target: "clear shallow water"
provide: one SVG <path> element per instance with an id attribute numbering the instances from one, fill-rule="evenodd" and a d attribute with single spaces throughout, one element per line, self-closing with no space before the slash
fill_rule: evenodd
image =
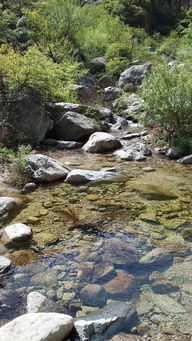
<path id="1" fill-rule="evenodd" d="M 2 323 L 26 311 L 26 297 L 28 293 L 34 290 L 41 292 L 51 299 L 55 303 L 54 310 L 68 312 L 74 316 L 81 316 L 91 311 L 99 308 L 112 301 L 132 301 L 138 311 L 140 321 L 136 331 L 145 338 L 151 340 L 154 335 L 159 335 L 159 340 L 190 340 L 192 333 L 189 321 L 191 317 L 191 296 L 192 278 L 187 273 L 192 266 L 191 249 L 192 235 L 192 167 L 185 167 L 173 162 L 161 161 L 148 161 L 143 163 L 117 162 L 112 156 L 101 156 L 68 151 L 66 152 L 49 152 L 50 155 L 67 164 L 71 168 L 99 169 L 113 166 L 117 167 L 117 176 L 113 179 L 98 183 L 85 186 L 74 187 L 64 183 L 59 183 L 41 187 L 33 193 L 19 198 L 24 204 L 11 222 L 24 222 L 33 228 L 33 242 L 28 247 L 24 246 L 19 250 L 10 249 L 5 252 L 10 253 L 15 266 L 10 273 L 1 279 L 1 297 L 0 316 Z M 162 247 L 173 254 L 173 263 L 161 264 L 154 268 L 139 266 L 137 260 L 128 262 L 127 245 L 135 248 L 139 259 L 156 247 Z M 98 284 L 105 288 L 106 294 L 98 302 L 97 298 L 90 300 L 82 294 L 82 289 L 88 284 Z M 116 254 L 111 254 L 109 240 L 115 243 Z M 151 172 L 145 171 L 146 166 L 155 169 Z"/>

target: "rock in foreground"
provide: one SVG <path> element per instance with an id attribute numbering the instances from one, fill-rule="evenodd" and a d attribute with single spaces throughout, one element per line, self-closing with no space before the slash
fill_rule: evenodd
<path id="1" fill-rule="evenodd" d="M 185 156 L 177 161 L 178 162 L 182 164 L 192 164 L 192 154 L 190 155 Z"/>
<path id="2" fill-rule="evenodd" d="M 110 134 L 101 132 L 98 132 L 91 135 L 87 143 L 83 146 L 83 150 L 87 152 L 94 153 L 99 153 L 110 152 L 121 147 L 121 143 L 120 142 L 117 138 Z"/>
<path id="3" fill-rule="evenodd" d="M 13 198 L 7 197 L 0 197 L 0 216 L 1 216 L 9 212 L 16 206 L 16 202 Z"/>
<path id="4" fill-rule="evenodd" d="M 30 154 L 26 159 L 27 162 L 30 166 L 33 172 L 32 178 L 37 181 L 40 182 L 50 182 L 58 180 L 66 177 L 69 172 L 69 170 L 60 162 L 56 160 L 45 155 L 39 154 Z"/>
<path id="5" fill-rule="evenodd" d="M 86 317 L 80 318 L 75 321 L 75 327 L 81 341 L 91 341 L 95 340 L 95 341 L 99 340 L 100 341 L 107 340 L 115 334 L 124 330 L 128 331 L 132 326 L 133 322 L 136 318 L 136 312 L 132 305 L 121 302 L 110 304 L 101 309 L 94 313 L 87 315 Z"/>
<path id="6" fill-rule="evenodd" d="M 114 174 L 112 172 L 98 171 L 86 170 L 78 169 L 77 169 L 70 171 L 66 179 L 66 182 L 69 183 L 73 185 L 78 185 L 86 183 L 92 181 L 100 181 L 105 178 L 110 177 Z"/>
<path id="7" fill-rule="evenodd" d="M 8 258 L 4 256 L 0 256 L 0 274 L 7 272 L 10 268 L 12 264 L 11 260 Z"/>
<path id="8" fill-rule="evenodd" d="M 16 223 L 8 226 L 4 229 L 1 240 L 4 245 L 14 245 L 18 243 L 28 241 L 32 236 L 32 231 L 30 227 L 24 224 L 20 223 Z"/>
<path id="9" fill-rule="evenodd" d="M 6 324 L 0 328 L 0 340 L 5 341 L 63 341 L 68 335 L 71 331 L 73 327 L 73 320 L 71 316 L 62 314 L 54 313 L 32 313 L 30 314 L 26 314 L 21 316 Z"/>

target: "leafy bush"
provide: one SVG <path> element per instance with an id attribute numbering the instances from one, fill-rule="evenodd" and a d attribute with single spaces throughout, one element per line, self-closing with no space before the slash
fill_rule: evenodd
<path id="1" fill-rule="evenodd" d="M 145 79 L 141 88 L 141 96 L 146 102 L 146 109 L 151 113 L 148 117 L 148 123 L 163 127 L 164 136 L 168 141 L 172 142 L 176 139 L 184 138 L 188 140 L 188 139 L 192 138 L 192 70 L 188 65 L 170 67 L 166 65 L 156 68 L 155 72 Z"/>
<path id="2" fill-rule="evenodd" d="M 10 155 L 10 165 L 9 167 L 10 171 L 9 182 L 16 186 L 21 187 L 27 183 L 30 179 L 31 174 L 31 169 L 26 160 L 25 161 L 27 155 L 31 152 L 31 148 L 29 145 L 25 146 L 26 145 L 21 145 L 16 153 L 12 155 Z"/>
<path id="3" fill-rule="evenodd" d="M 0 73 L 1 89 L 7 97 L 8 101 L 13 100 L 27 94 L 34 93 L 38 94 L 43 100 L 67 100 L 71 99 L 72 94 L 67 87 L 75 82 L 75 78 L 81 74 L 80 68 L 78 63 L 71 64 L 71 63 L 65 60 L 60 64 L 55 63 L 38 49 L 34 47 L 29 48 L 27 52 L 23 55 L 18 53 L 4 45 L 0 49 Z"/>

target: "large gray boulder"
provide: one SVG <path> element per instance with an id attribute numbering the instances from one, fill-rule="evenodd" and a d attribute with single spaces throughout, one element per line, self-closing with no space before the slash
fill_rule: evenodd
<path id="1" fill-rule="evenodd" d="M 132 66 L 124 71 L 125 72 L 121 73 L 120 78 L 118 84 L 119 87 L 123 87 L 130 83 L 138 84 L 142 84 L 141 83 L 146 75 L 148 75 L 151 71 L 151 63 L 148 62 L 142 65 L 136 65 Z"/>
<path id="2" fill-rule="evenodd" d="M 121 302 L 110 304 L 103 308 L 98 311 L 88 315 L 85 317 L 79 318 L 75 320 L 75 327 L 81 341 L 95 341 L 99 340 L 100 341 L 107 340 L 115 334 L 124 330 L 126 331 L 130 329 L 133 325 L 133 321 L 136 317 L 136 312 L 132 305 Z"/>
<path id="3" fill-rule="evenodd" d="M 52 137 L 58 140 L 74 141 L 78 141 L 86 138 L 96 131 L 96 127 L 92 121 L 92 120 L 83 115 L 80 114 L 72 111 L 69 111 L 63 115 L 56 124 L 53 129 L 51 133 Z"/>
<path id="4" fill-rule="evenodd" d="M 99 153 L 110 152 L 121 147 L 121 143 L 117 138 L 110 134 L 102 132 L 98 132 L 91 135 L 87 143 L 83 146 L 83 150 L 87 152 L 94 153 Z"/>
<path id="5" fill-rule="evenodd" d="M 30 227 L 24 224 L 20 223 L 15 223 L 17 224 L 12 224 L 7 226 L 4 230 L 2 234 L 1 240 L 4 245 L 14 245 L 18 243 L 28 241 L 32 236 L 32 231 Z"/>
<path id="6" fill-rule="evenodd" d="M 62 163 L 56 160 L 45 155 L 39 154 L 31 154 L 27 156 L 26 160 L 27 162 L 30 166 L 33 173 L 32 176 L 33 179 L 39 182 L 50 182 L 61 179 L 65 179 L 68 173 L 69 173 L 69 169 L 65 167 Z"/>
<path id="7" fill-rule="evenodd" d="M 73 320 L 71 316 L 62 314 L 54 313 L 32 313 L 28 314 L 25 314 L 9 322 L 0 328 L 0 340 L 5 341 L 62 341 L 68 336 L 71 331 L 73 327 Z"/>
<path id="8" fill-rule="evenodd" d="M 190 155 L 185 156 L 177 161 L 178 162 L 182 164 L 192 164 L 192 154 Z"/>
<path id="9" fill-rule="evenodd" d="M 84 184 L 91 181 L 100 181 L 106 178 L 113 176 L 113 173 L 111 172 L 100 171 L 86 170 L 79 169 L 75 169 L 71 171 L 70 171 L 68 175 L 67 174 L 66 182 L 71 184 L 73 185 L 77 185 Z"/>
<path id="10" fill-rule="evenodd" d="M 16 204 L 16 203 L 15 199 L 8 197 L 0 197 L 0 217 L 8 213 L 13 209 L 15 208 Z"/>
<path id="11" fill-rule="evenodd" d="M 43 140 L 45 136 L 49 129 L 53 128 L 53 123 L 50 119 L 48 114 L 39 99 L 34 97 L 25 97 L 16 101 L 13 105 L 13 114 L 11 117 L 11 122 L 10 122 L 14 129 L 16 137 L 19 142 L 24 142 L 26 141 L 38 143 Z"/>

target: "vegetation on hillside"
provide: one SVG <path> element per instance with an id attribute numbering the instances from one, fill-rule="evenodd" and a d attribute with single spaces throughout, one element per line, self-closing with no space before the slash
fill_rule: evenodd
<path id="1" fill-rule="evenodd" d="M 192 30 L 192 10 L 184 8 L 173 8 L 168 5 L 158 6 L 159 1 L 143 0 L 105 0 L 97 2 L 93 1 L 69 0 L 1 0 L 0 5 L 1 20 L 0 25 L 0 107 L 8 117 L 12 112 L 12 103 L 23 96 L 36 94 L 42 102 L 51 101 L 71 101 L 76 100 L 73 89 L 73 85 L 79 82 L 80 77 L 88 71 L 90 59 L 104 55 L 108 61 L 106 73 L 119 76 L 121 72 L 129 66 L 132 60 L 139 59 L 143 61 L 151 61 L 153 65 L 153 74 L 144 83 L 141 90 L 153 120 L 150 124 L 163 126 L 164 136 L 171 141 L 181 137 L 192 138 L 191 116 L 192 99 L 190 94 L 192 87 L 191 78 Z M 161 55 L 165 55 L 185 64 L 185 67 L 168 68 Z M 171 124 L 172 117 L 177 117 L 175 124 Z M 151 54 L 150 49 L 158 51 Z M 1 125 L 6 124 L 1 118 Z"/>

